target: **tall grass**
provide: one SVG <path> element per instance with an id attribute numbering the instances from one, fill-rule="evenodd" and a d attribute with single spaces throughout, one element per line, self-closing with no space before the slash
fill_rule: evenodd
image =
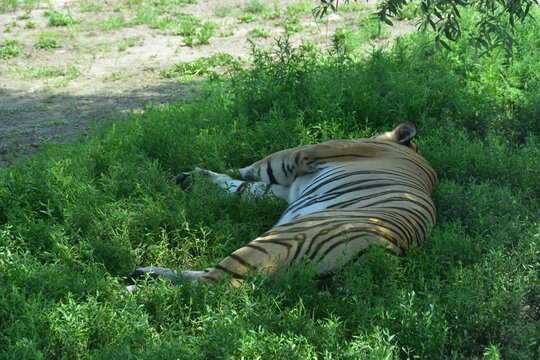
<path id="1" fill-rule="evenodd" d="M 538 24 L 530 23 L 520 33 L 513 57 L 480 58 L 460 43 L 454 53 L 428 53 L 423 36 L 416 35 L 398 42 L 391 51 L 375 51 L 368 57 L 355 61 L 343 52 L 318 57 L 281 42 L 274 53 L 255 52 L 253 68 L 226 81 L 209 82 L 196 101 L 165 106 L 99 127 L 75 146 L 51 146 L 47 151 L 0 171 L 0 357 L 10 359 L 260 358 L 277 359 L 334 358 L 344 359 L 437 358 L 537 359 L 539 354 L 540 238 L 538 196 L 540 192 L 538 106 L 539 83 Z M 415 121 L 419 128 L 418 142 L 423 153 L 439 173 L 440 184 L 434 195 L 439 214 L 438 223 L 423 245 L 411 249 L 405 258 L 389 257 L 377 249 L 335 274 L 330 282 L 321 285 L 307 264 L 299 264 L 274 281 L 257 276 L 236 292 L 222 287 L 194 287 L 186 283 L 170 289 L 166 283 L 149 284 L 134 294 L 126 293 L 122 277 L 137 266 L 150 264 L 181 269 L 207 267 L 270 227 L 285 207 L 281 201 L 246 203 L 228 196 L 202 180 L 188 194 L 166 183 L 173 174 L 199 166 L 219 171 L 244 166 L 268 154 L 284 148 L 336 138 L 366 137 L 405 120 Z"/>

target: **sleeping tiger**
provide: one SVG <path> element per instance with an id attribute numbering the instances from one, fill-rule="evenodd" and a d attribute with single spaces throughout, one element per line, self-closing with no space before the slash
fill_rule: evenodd
<path id="1" fill-rule="evenodd" d="M 285 199 L 289 205 L 279 220 L 271 229 L 229 255 L 213 267 L 199 271 L 178 271 L 157 267 L 145 267 L 137 269 L 129 276 L 132 280 L 147 274 L 153 277 L 167 278 L 174 282 L 180 278 L 192 279 L 197 283 L 211 283 L 226 282 L 235 287 L 240 286 L 245 279 L 256 272 L 262 271 L 270 276 L 285 270 L 290 264 L 308 258 L 319 274 L 328 273 L 348 262 L 359 258 L 371 244 L 384 246 L 387 252 L 400 255 L 413 243 L 421 243 L 426 233 L 435 222 L 436 210 L 430 196 L 437 183 L 437 175 L 429 163 L 420 155 L 416 146 L 411 140 L 416 134 L 416 126 L 406 121 L 392 131 L 368 139 L 348 140 L 336 140 L 284 150 L 273 154 L 251 165 L 237 170 L 242 180 L 236 180 L 227 175 L 197 168 L 193 171 L 207 176 L 217 185 L 232 194 L 249 193 L 249 197 L 263 197 L 269 194 Z M 188 188 L 193 178 L 190 173 L 182 173 L 172 180 L 184 188 Z"/>

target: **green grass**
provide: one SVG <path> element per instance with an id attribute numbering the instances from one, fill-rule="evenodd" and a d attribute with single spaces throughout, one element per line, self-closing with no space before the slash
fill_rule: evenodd
<path id="1" fill-rule="evenodd" d="M 295 4 L 286 7 L 285 12 L 290 16 L 295 16 L 301 13 L 308 13 L 312 11 L 313 7 L 310 1 L 300 1 Z"/>
<path id="2" fill-rule="evenodd" d="M 23 6 L 26 8 L 34 8 L 39 6 L 42 2 L 41 0 L 22 0 L 24 1 L 16 0 L 0 0 L 0 12 L 6 12 L 14 10 L 18 8 L 19 7 Z"/>
<path id="3" fill-rule="evenodd" d="M 108 19 L 102 21 L 101 25 L 104 30 L 107 31 L 115 30 L 120 29 L 128 25 L 124 15 L 120 14 L 121 15 L 110 15 Z"/>
<path id="4" fill-rule="evenodd" d="M 71 80 L 81 75 L 81 71 L 74 66 L 58 67 L 47 67 L 41 66 L 38 68 L 31 68 L 21 71 L 23 78 L 27 79 L 40 78 L 56 78 L 61 77 L 67 80 Z"/>
<path id="5" fill-rule="evenodd" d="M 272 7 L 269 6 L 264 9 L 262 13 L 262 17 L 267 20 L 273 20 L 278 19 L 281 15 L 281 9 L 278 3 L 276 1 Z"/>
<path id="6" fill-rule="evenodd" d="M 120 52 L 124 51 L 129 47 L 134 47 L 143 43 L 145 39 L 140 37 L 136 36 L 138 37 L 133 37 L 125 38 L 118 44 L 117 49 Z"/>
<path id="7" fill-rule="evenodd" d="M 248 13 L 255 14 L 260 14 L 264 12 L 266 8 L 265 4 L 257 0 L 253 0 L 249 2 L 244 6 L 244 11 Z"/>
<path id="8" fill-rule="evenodd" d="M 97 12 L 102 10 L 103 8 L 103 3 L 100 2 L 102 1 L 96 0 L 79 0 L 80 11 L 83 12 Z"/>
<path id="9" fill-rule="evenodd" d="M 218 5 L 214 10 L 214 15 L 221 18 L 228 16 L 233 10 L 233 7 L 228 5 Z"/>
<path id="10" fill-rule="evenodd" d="M 96 126 L 90 135 L 69 146 L 51 146 L 42 153 L 0 171 L 0 358 L 13 359 L 185 359 L 305 359 L 309 358 L 374 359 L 420 358 L 425 359 L 537 359 L 539 355 L 540 191 L 540 100 L 539 42 L 540 25 L 530 20 L 517 34 L 514 55 L 501 54 L 495 58 L 479 58 L 466 45 L 468 33 L 452 53 L 431 53 L 425 36 L 417 35 L 398 41 L 390 51 L 373 50 L 370 55 L 356 59 L 350 50 L 322 54 L 307 44 L 296 50 L 281 40 L 273 52 L 255 51 L 249 70 L 238 70 L 231 78 L 208 82 L 195 100 L 148 109 L 145 114 Z M 332 139 L 364 137 L 389 129 L 405 119 L 418 124 L 418 146 L 439 174 L 440 183 L 433 196 L 439 213 L 436 226 L 421 246 L 412 248 L 404 258 L 389 257 L 375 247 L 358 262 L 338 271 L 329 283 L 321 287 L 309 266 L 301 263 L 273 281 L 256 276 L 238 291 L 220 287 L 194 287 L 185 282 L 172 289 L 165 283 L 149 284 L 134 294 L 126 293 L 122 277 L 137 266 L 150 264 L 181 269 L 199 269 L 211 265 L 273 225 L 285 207 L 281 201 L 245 203 L 237 197 L 230 197 L 202 180 L 188 194 L 166 183 L 174 174 L 199 166 L 219 171 L 248 164 L 280 149 Z M 196 71 L 185 64 L 177 65 L 181 73 Z"/>

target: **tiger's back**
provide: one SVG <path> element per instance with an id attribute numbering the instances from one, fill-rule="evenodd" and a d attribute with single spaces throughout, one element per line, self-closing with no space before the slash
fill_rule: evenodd
<path id="1" fill-rule="evenodd" d="M 437 184 L 437 176 L 430 164 L 419 154 L 408 147 L 384 140 L 363 139 L 359 140 L 341 140 L 315 145 L 311 150 L 322 154 L 314 157 L 315 161 L 306 165 L 315 166 L 316 172 L 297 177 L 291 185 L 292 189 L 289 200 L 290 204 L 274 227 L 249 244 L 249 254 L 243 254 L 242 248 L 234 253 L 238 258 L 226 263 L 236 271 L 250 268 L 238 265 L 238 260 L 247 261 L 255 268 L 259 262 L 263 262 L 268 253 L 262 245 L 270 244 L 281 249 L 280 258 L 275 267 L 283 271 L 285 265 L 306 258 L 314 262 L 319 273 L 328 272 L 362 254 L 371 244 L 385 246 L 390 252 L 400 255 L 413 243 L 421 243 L 428 229 L 435 223 L 436 210 L 430 195 Z M 322 156 L 332 152 L 335 156 Z"/>

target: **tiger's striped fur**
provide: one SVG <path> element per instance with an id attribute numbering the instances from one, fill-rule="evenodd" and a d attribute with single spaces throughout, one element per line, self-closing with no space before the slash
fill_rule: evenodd
<path id="1" fill-rule="evenodd" d="M 437 176 L 432 167 L 418 152 L 415 144 L 410 141 L 416 135 L 416 127 L 410 123 L 403 123 L 394 130 L 370 139 L 348 140 L 337 140 L 280 151 L 239 170 L 242 180 L 234 180 L 230 176 L 196 168 L 195 172 L 205 173 L 218 185 L 232 193 L 248 192 L 253 196 L 263 196 L 270 192 L 288 201 L 289 205 L 278 222 L 268 231 L 226 257 L 214 267 L 200 271 L 184 271 L 179 273 L 173 270 L 153 267 L 140 268 L 135 272 L 139 275 L 149 273 L 174 280 L 178 277 L 187 277 L 203 282 L 215 283 L 228 279 L 234 287 L 257 269 L 261 269 L 270 275 L 286 269 L 290 264 L 305 258 L 310 259 L 319 273 L 328 272 L 362 255 L 370 244 L 385 246 L 388 252 L 400 255 L 413 243 L 421 243 L 426 233 L 435 222 L 436 210 L 430 196 L 437 183 Z M 184 173 L 175 179 L 184 186 L 190 178 L 188 173 Z"/>

